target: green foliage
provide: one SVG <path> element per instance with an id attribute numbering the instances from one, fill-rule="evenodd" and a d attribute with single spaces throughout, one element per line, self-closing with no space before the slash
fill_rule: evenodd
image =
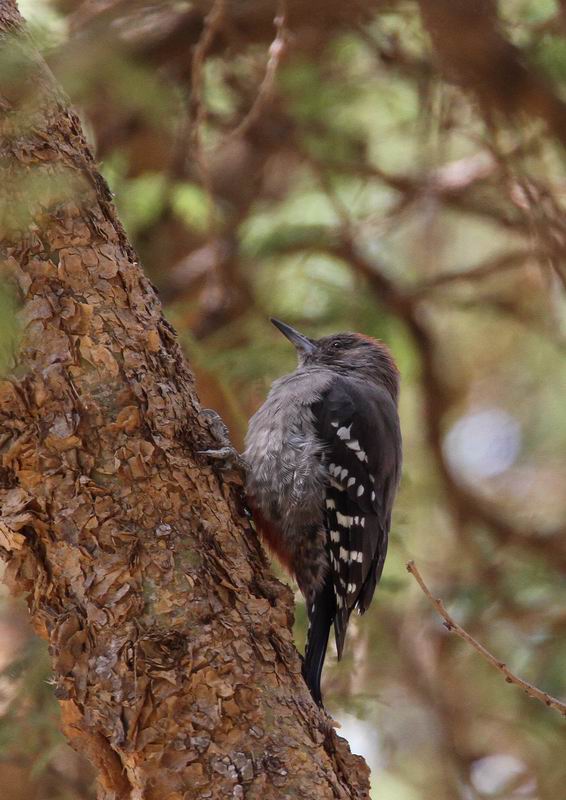
<path id="1" fill-rule="evenodd" d="M 171 200 L 171 204 L 174 211 L 184 222 L 188 227 L 202 233 L 206 232 L 209 223 L 210 211 L 210 205 L 207 197 L 202 187 L 195 183 L 184 182 L 178 184 L 172 189 Z"/>
<path id="2" fill-rule="evenodd" d="M 535 45 L 532 57 L 535 64 L 552 80 L 562 84 L 566 81 L 566 41 L 563 37 L 546 35 L 539 40 Z"/>

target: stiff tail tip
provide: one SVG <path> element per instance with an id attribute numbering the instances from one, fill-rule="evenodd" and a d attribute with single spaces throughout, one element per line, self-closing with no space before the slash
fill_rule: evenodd
<path id="1" fill-rule="evenodd" d="M 303 677 L 315 702 L 319 707 L 323 706 L 320 682 L 328 643 L 330 629 L 334 618 L 335 602 L 331 584 L 328 580 L 317 595 L 313 604 L 309 609 L 309 624 L 303 669 Z"/>

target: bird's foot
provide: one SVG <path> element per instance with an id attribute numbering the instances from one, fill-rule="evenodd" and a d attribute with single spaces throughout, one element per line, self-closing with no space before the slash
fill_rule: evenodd
<path id="1" fill-rule="evenodd" d="M 234 447 L 230 441 L 227 427 L 217 412 L 211 409 L 203 409 L 203 415 L 207 422 L 210 432 L 219 445 L 219 448 L 212 448 L 200 451 L 199 454 L 217 462 L 221 468 L 235 471 L 241 473 L 244 478 L 247 471 L 247 465 L 243 458 Z"/>
<path id="2" fill-rule="evenodd" d="M 223 468 L 234 470 L 246 474 L 246 463 L 242 457 L 233 446 L 226 446 L 218 449 L 210 449 L 198 451 L 199 454 L 217 462 Z"/>

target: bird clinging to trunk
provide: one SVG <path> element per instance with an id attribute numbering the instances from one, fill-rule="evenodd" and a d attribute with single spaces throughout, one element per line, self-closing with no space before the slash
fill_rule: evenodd
<path id="1" fill-rule="evenodd" d="M 265 402 L 250 420 L 243 457 L 247 474 L 247 491 L 258 527 L 265 540 L 296 578 L 307 605 L 309 627 L 303 673 L 314 700 L 322 706 L 320 680 L 331 626 L 334 625 L 338 659 L 342 655 L 349 617 L 355 607 L 363 614 L 369 606 L 384 566 L 393 504 L 401 471 L 401 438 L 397 408 L 400 376 L 391 354 L 385 344 L 358 333 L 340 333 L 313 340 L 274 318 L 273 323 L 294 345 L 299 356 L 296 370 L 274 382 Z"/>

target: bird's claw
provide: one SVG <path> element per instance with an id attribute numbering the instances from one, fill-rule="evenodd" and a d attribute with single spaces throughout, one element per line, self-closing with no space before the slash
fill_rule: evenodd
<path id="1" fill-rule="evenodd" d="M 209 449 L 197 451 L 200 455 L 206 456 L 209 458 L 215 460 L 226 460 L 233 459 L 235 455 L 239 457 L 239 455 L 233 447 L 225 446 L 217 449 Z"/>
<path id="2" fill-rule="evenodd" d="M 199 451 L 199 454 L 220 463 L 220 468 L 237 471 L 245 475 L 247 469 L 245 461 L 231 443 L 229 439 L 227 427 L 217 412 L 211 409 L 203 409 L 203 415 L 207 422 L 210 432 L 220 446 L 216 448 L 211 448 Z"/>
<path id="3" fill-rule="evenodd" d="M 233 470 L 241 473 L 245 476 L 247 470 L 247 466 L 244 460 L 237 450 L 231 446 L 225 446 L 218 449 L 209 449 L 197 452 L 204 456 L 219 463 L 221 469 Z"/>

